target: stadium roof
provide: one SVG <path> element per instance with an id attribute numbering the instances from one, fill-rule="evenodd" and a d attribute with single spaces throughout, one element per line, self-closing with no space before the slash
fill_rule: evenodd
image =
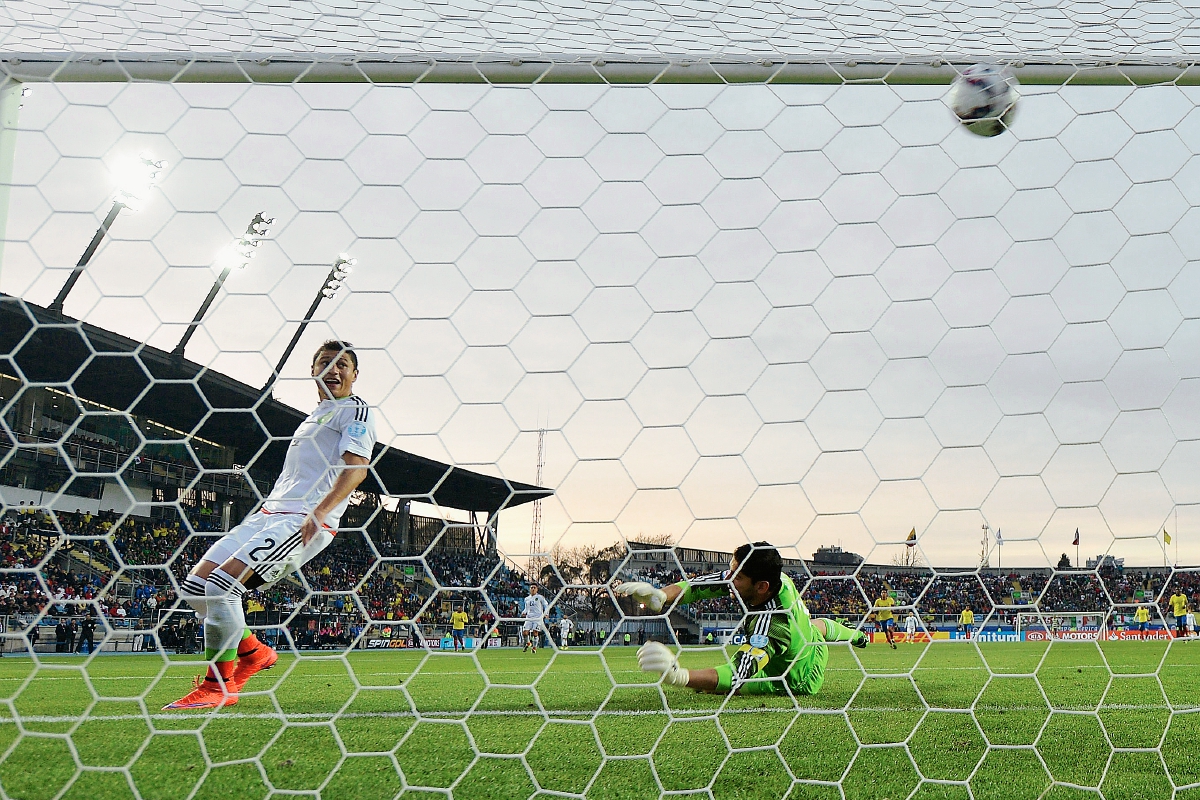
<path id="1" fill-rule="evenodd" d="M 256 472 L 276 474 L 282 466 L 289 439 L 306 414 L 228 376 L 150 346 L 7 295 L 0 295 L 0 369 L 34 385 L 65 385 L 79 399 L 125 411 L 236 450 L 239 460 L 249 462 Z M 468 471 L 397 449 L 376 444 L 374 473 L 359 487 L 365 491 L 420 500 L 462 510 L 491 513 L 551 495 L 551 490 Z"/>

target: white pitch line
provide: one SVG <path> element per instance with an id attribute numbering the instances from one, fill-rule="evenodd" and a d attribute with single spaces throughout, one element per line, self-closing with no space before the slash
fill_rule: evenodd
<path id="1" fill-rule="evenodd" d="M 768 707 L 718 710 L 624 710 L 586 711 L 557 709 L 541 711 L 519 710 L 506 711 L 496 710 L 425 712 L 418 714 L 408 711 L 382 712 L 349 712 L 341 714 L 312 712 L 289 714 L 263 713 L 220 713 L 220 719 L 252 719 L 285 721 L 337 721 L 347 719 L 394 719 L 403 718 L 454 719 L 464 717 L 636 717 L 673 715 L 677 718 L 705 718 L 715 716 L 767 713 L 817 714 L 840 714 L 842 709 L 801 709 Z M 153 713 L 145 715 L 128 714 L 86 716 L 83 721 L 201 721 L 207 718 L 208 713 Z M 27 724 L 57 724 L 78 722 L 80 717 L 64 716 L 31 715 L 19 717 L 21 722 Z M 849 713 L 924 713 L 924 707 L 857 707 L 849 709 Z M 1102 706 L 1101 711 L 1124 710 L 1165 710 L 1171 708 L 1163 704 L 1119 704 Z M 1049 711 L 1046 706 L 979 706 L 974 713 L 996 711 Z M 1093 712 L 1094 707 L 1060 707 L 1053 711 Z M 967 714 L 967 710 L 934 708 L 930 710 Z M 17 718 L 0 718 L 0 725 L 16 724 Z M 1197 711 L 1200 707 L 1179 706 L 1174 711 Z"/>

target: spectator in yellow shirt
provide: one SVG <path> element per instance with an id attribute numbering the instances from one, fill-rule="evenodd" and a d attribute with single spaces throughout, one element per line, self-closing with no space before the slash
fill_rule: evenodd
<path id="1" fill-rule="evenodd" d="M 467 615 L 464 610 L 458 609 L 451 614 L 451 622 L 454 648 L 455 652 L 459 652 L 460 646 L 465 652 L 465 627 L 469 620 Z"/>

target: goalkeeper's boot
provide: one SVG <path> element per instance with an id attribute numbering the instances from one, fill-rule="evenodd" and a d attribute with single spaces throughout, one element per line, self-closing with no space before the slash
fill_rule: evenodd
<path id="1" fill-rule="evenodd" d="M 855 636 L 851 641 L 852 646 L 862 649 L 867 647 L 869 642 L 869 638 L 863 631 L 857 631 Z"/>
<path id="2" fill-rule="evenodd" d="M 215 708 L 234 705 L 238 702 L 238 695 L 231 682 L 222 688 L 220 681 L 214 678 L 206 676 L 195 676 L 193 682 L 193 691 L 179 700 L 164 706 L 162 710 L 193 710 Z"/>
<path id="3" fill-rule="evenodd" d="M 230 679 L 230 691 L 235 692 L 240 692 L 251 677 L 261 671 L 272 668 L 278 660 L 277 651 L 265 644 L 260 643 L 255 649 L 244 655 L 239 656 L 236 667 Z"/>

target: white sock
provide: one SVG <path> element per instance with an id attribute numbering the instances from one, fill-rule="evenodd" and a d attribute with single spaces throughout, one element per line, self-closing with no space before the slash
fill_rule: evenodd
<path id="1" fill-rule="evenodd" d="M 206 586 L 206 580 L 190 573 L 181 584 L 180 598 L 190 606 L 195 612 L 199 622 L 203 624 L 207 615 Z"/>
<path id="2" fill-rule="evenodd" d="M 247 588 L 235 578 L 218 568 L 210 574 L 205 586 L 207 605 L 207 615 L 205 627 L 205 643 L 206 653 L 220 653 L 230 649 L 236 649 L 247 625 L 242 607 L 242 598 Z"/>

